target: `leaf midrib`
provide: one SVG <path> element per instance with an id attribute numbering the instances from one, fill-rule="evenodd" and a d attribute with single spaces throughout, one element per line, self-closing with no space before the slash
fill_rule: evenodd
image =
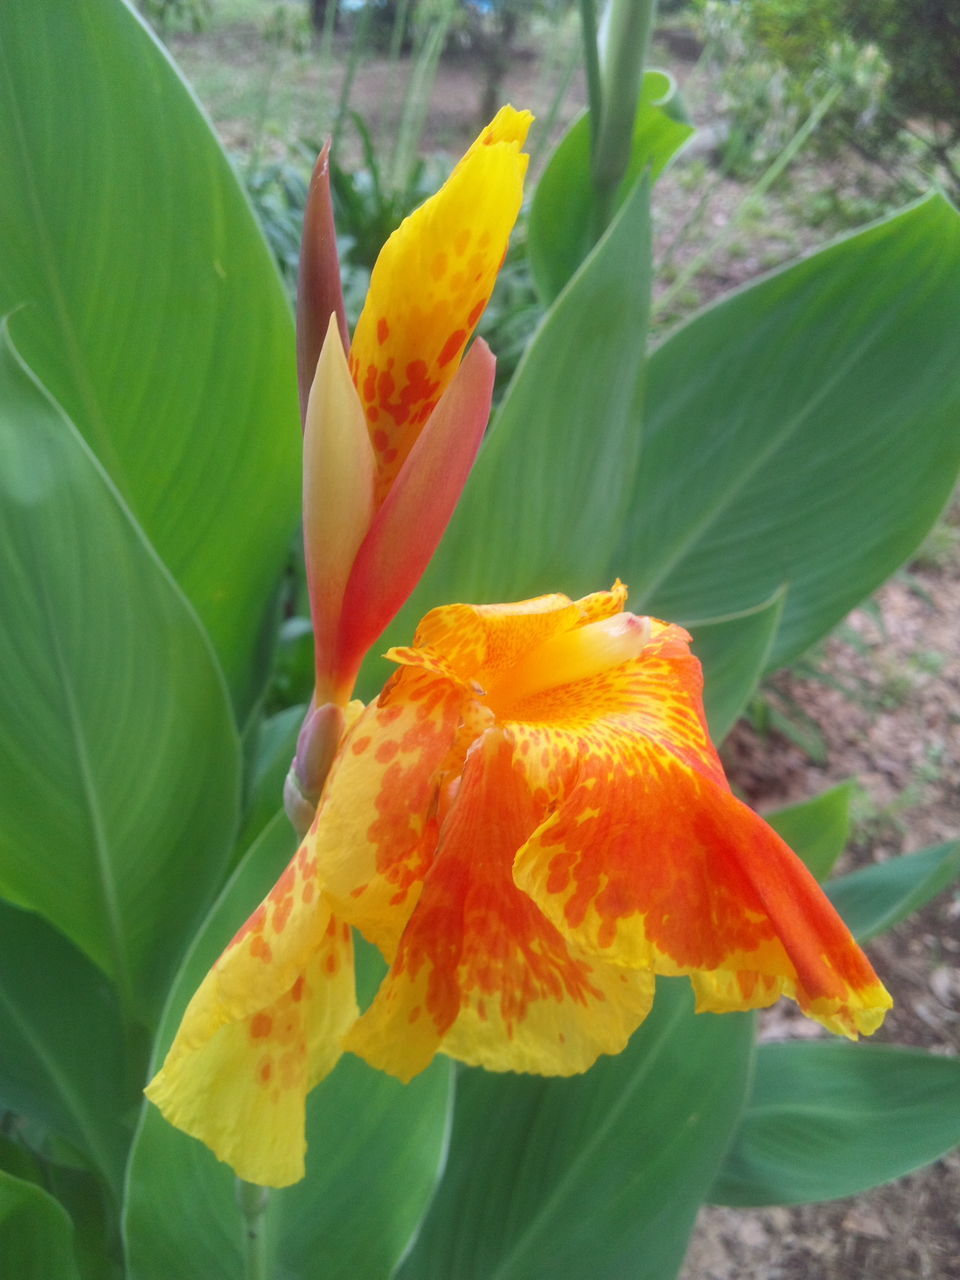
<path id="1" fill-rule="evenodd" d="M 67 726 L 77 762 L 81 796 L 86 807 L 103 912 L 121 1005 L 127 1023 L 131 1022 L 134 1003 L 134 990 L 130 964 L 105 820 L 95 783 L 92 765 L 71 675 L 65 659 L 49 596 L 42 575 L 38 575 L 38 596 L 56 666 L 56 671 L 63 695 Z"/>
<path id="2" fill-rule="evenodd" d="M 516 1239 L 509 1252 L 500 1262 L 488 1280 L 510 1280 L 511 1269 L 518 1258 L 522 1258 L 530 1240 L 535 1238 L 544 1222 L 548 1223 L 559 1205 L 568 1197 L 570 1186 L 580 1181 L 582 1168 L 598 1147 L 604 1144 L 608 1135 L 633 1097 L 637 1089 L 650 1074 L 662 1052 L 662 1047 L 687 1011 L 682 1004 L 677 1004 L 662 1031 L 658 1051 L 647 1057 L 642 1068 L 632 1079 L 630 1088 L 623 1090 L 616 1102 L 609 1109 L 603 1124 L 593 1132 L 593 1140 L 589 1145 L 581 1147 L 576 1156 L 571 1160 L 538 1210 L 529 1220 L 523 1233 Z"/>

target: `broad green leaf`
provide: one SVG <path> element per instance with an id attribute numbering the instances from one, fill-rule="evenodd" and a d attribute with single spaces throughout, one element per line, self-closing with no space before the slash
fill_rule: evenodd
<path id="1" fill-rule="evenodd" d="M 39 1160 L 30 1150 L 0 1134 L 0 1170 L 18 1178 L 41 1186 L 43 1181 L 43 1168 Z"/>
<path id="2" fill-rule="evenodd" d="M 514 375 L 446 535 L 424 579 L 376 651 L 382 652 L 392 642 L 408 643 L 419 618 L 432 606 L 456 600 L 478 602 L 504 601 L 560 590 L 575 595 L 611 586 L 610 560 L 629 498 L 630 480 L 639 450 L 644 351 L 649 303 L 649 214 L 647 185 L 638 183 L 604 237 L 544 318 Z M 367 673 L 367 693 L 385 678 L 384 666 Z"/>
<path id="3" fill-rule="evenodd" d="M 397 1280 L 549 1280 L 562 1275 L 596 1280 L 670 1280 L 680 1265 L 695 1214 L 721 1160 L 740 1112 L 746 1087 L 753 1024 L 749 1015 L 694 1015 L 686 980 L 660 981 L 654 1011 L 620 1056 L 601 1059 L 587 1074 L 566 1079 L 490 1074 L 475 1070 L 459 1071 L 448 1167 L 414 1248 Z"/>
<path id="4" fill-rule="evenodd" d="M 125 1113 L 131 1111 L 135 1096 L 124 1081 L 124 1033 L 115 997 L 101 972 L 58 933 L 37 916 L 0 902 L 0 1023 L 3 1027 L 3 1046 L 0 1055 L 0 1107 L 44 1125 L 75 1145 L 110 1185 L 118 1203 L 129 1136 L 121 1124 Z"/>
<path id="5" fill-rule="evenodd" d="M 72 1247 L 73 1228 L 68 1215 L 58 1202 L 39 1187 L 0 1170 L 0 1273 L 11 1280 L 79 1280 Z"/>
<path id="6" fill-rule="evenodd" d="M 237 843 L 238 854 L 246 852 L 276 813 L 283 800 L 283 788 L 296 748 L 299 733 L 307 707 L 301 705 L 287 708 L 264 721 L 259 727 L 249 770 L 249 784 L 242 827 Z"/>
<path id="7" fill-rule="evenodd" d="M 889 1046 L 822 1041 L 761 1044 L 758 1049 L 751 1097 L 735 1140 L 708 1198 L 715 1203 L 740 1206 L 804 1203 L 845 1197 L 898 1177 L 937 1159 L 960 1140 L 960 1060 Z"/>
<path id="8" fill-rule="evenodd" d="M 784 583 L 789 587 L 769 666 L 779 666 L 819 638 L 906 559 L 933 523 L 953 489 L 960 464 L 960 393 L 955 336 L 960 323 L 960 216 L 943 197 L 933 196 L 729 297 L 701 313 L 671 336 L 650 358 L 643 453 L 620 551 L 608 563 L 634 588 L 633 607 L 673 620 L 723 615 L 758 605 Z"/>
<path id="9" fill-rule="evenodd" d="M 830 882 L 825 886 L 826 892 L 858 941 L 866 941 L 887 930 L 932 899 L 960 875 L 960 841 L 951 841 L 911 854 L 900 856 L 853 872 Z"/>
<path id="10" fill-rule="evenodd" d="M 247 710 L 257 686 L 267 602 L 281 567 L 298 511 L 299 440 L 292 318 L 268 249 L 220 145 L 165 52 L 130 8 L 119 0 L 58 4 L 2 0 L 0 27 L 0 314 L 11 313 L 18 349 L 77 426 L 200 615 L 215 645 L 240 711 Z"/>
<path id="11" fill-rule="evenodd" d="M 305 1280 L 386 1280 L 414 1232 L 434 1186 L 443 1156 L 449 1103 L 449 1068 L 440 1061 L 406 1087 L 346 1055 L 331 1076 L 314 1090 L 308 1104 L 307 1178 L 292 1188 L 270 1192 L 266 1220 L 267 1275 Z M 233 1173 L 200 1143 L 171 1127 L 152 1106 L 146 1106 L 132 1154 L 124 1224 L 130 1280 L 237 1280 L 242 1271 L 242 1225 Z M 186 1002 L 223 946 L 268 890 L 294 850 L 294 836 L 282 812 L 262 832 L 211 913 L 174 986 L 158 1042 L 158 1051 L 169 1043 Z"/>
<path id="12" fill-rule="evenodd" d="M 537 289 L 546 305 L 553 301 L 586 257 L 597 238 L 598 222 L 597 198 L 591 175 L 590 116 L 585 113 L 575 120 L 554 151 L 537 184 L 529 215 L 528 248 L 530 263 Z M 649 168 L 655 179 L 694 131 L 677 108 L 674 80 L 663 71 L 646 71 L 636 117 L 630 162 L 619 189 L 620 201 Z"/>
<path id="13" fill-rule="evenodd" d="M 238 793 L 239 749 L 227 695 L 206 635 L 82 438 L 17 358 L 0 334 L 0 578 L 5 596 L 0 618 L 0 665 L 7 676 L 0 686 L 0 893 L 42 914 L 116 981 L 128 1016 L 135 1007 L 147 1016 L 164 991 L 182 948 L 218 884 L 233 840 Z"/>
<path id="14" fill-rule="evenodd" d="M 817 879 L 822 881 L 826 879 L 846 845 L 850 835 L 850 804 L 854 789 L 852 782 L 844 782 L 807 801 L 787 806 L 764 814 L 765 820 L 773 827 L 798 855 Z"/>
<path id="15" fill-rule="evenodd" d="M 718 743 L 722 740 L 742 711 L 756 687 L 764 670 L 782 612 L 784 592 L 778 592 L 765 604 L 737 615 L 690 624 L 693 641 L 692 650 L 703 666 L 705 707 L 712 738 Z"/>

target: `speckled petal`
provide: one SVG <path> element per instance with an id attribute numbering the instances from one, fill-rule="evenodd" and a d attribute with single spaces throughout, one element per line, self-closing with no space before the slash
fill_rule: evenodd
<path id="1" fill-rule="evenodd" d="M 429 666 L 440 658 L 444 670 L 473 688 L 486 688 L 546 641 L 586 624 L 609 617 L 621 611 L 626 597 L 625 589 L 618 583 L 614 590 L 595 593 L 575 602 L 563 594 L 551 594 L 515 603 L 483 605 L 456 604 L 438 607 L 426 614 L 418 627 L 411 646 L 391 651 L 388 656 L 399 664 Z"/>
<path id="2" fill-rule="evenodd" d="M 417 671 L 399 673 L 358 719 L 343 744 L 329 776 L 313 826 L 306 836 L 305 847 L 318 864 L 318 873 L 339 917 L 350 921 L 391 958 L 415 902 L 436 846 L 442 770 L 457 736 L 463 691 L 454 685 Z"/>
<path id="3" fill-rule="evenodd" d="M 770 1004 L 780 993 L 795 998 L 804 1012 L 832 1030 L 852 1037 L 875 1030 L 891 1002 L 865 957 L 810 874 L 772 829 L 723 787 L 653 741 L 622 742 L 615 760 L 586 757 L 576 784 L 519 853 L 514 877 L 561 932 L 594 957 L 667 975 L 692 974 L 700 1010 L 746 1009 Z"/>
<path id="4" fill-rule="evenodd" d="M 487 304 L 520 207 L 527 157 L 520 150 L 533 117 L 505 106 L 474 143 L 443 187 L 400 225 L 383 248 L 372 273 L 369 292 L 351 345 L 350 368 L 364 404 L 378 464 L 380 498 L 386 493 L 422 427 L 456 371 L 466 344 Z"/>
<path id="5" fill-rule="evenodd" d="M 423 891 L 405 931 L 395 961 L 374 1002 L 348 1035 L 344 1046 L 405 1081 L 426 1067 L 438 1049 L 487 1068 L 565 1075 L 585 1070 L 602 1053 L 618 1053 L 651 1007 L 654 980 L 651 974 L 631 973 L 585 956 L 576 945 L 570 946 L 527 896 L 517 891 L 510 875 L 515 850 L 543 815 L 513 764 L 511 745 L 497 729 L 484 732 L 468 754 L 457 796 L 443 825 L 437 857 L 426 875 Z"/>
<path id="6" fill-rule="evenodd" d="M 226 949 L 191 1000 L 163 1066 L 145 1092 L 171 1123 L 201 1140 L 244 1179 L 268 1186 L 286 1186 L 304 1177 L 306 1093 L 333 1068 L 340 1056 L 342 1036 L 356 1017 L 351 930 L 333 916 L 316 883 L 313 865 L 302 846 L 279 882 Z"/>

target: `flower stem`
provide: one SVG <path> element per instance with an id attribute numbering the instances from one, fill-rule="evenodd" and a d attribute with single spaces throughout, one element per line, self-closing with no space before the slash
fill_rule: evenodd
<path id="1" fill-rule="evenodd" d="M 602 102 L 600 69 L 594 0 L 580 0 L 581 28 L 590 120 L 591 138 L 592 147 L 595 147 L 602 114 Z"/>
<path id="2" fill-rule="evenodd" d="M 265 1215 L 269 1197 L 269 1188 L 237 1179 L 236 1193 L 243 1219 L 244 1247 L 244 1280 L 268 1280 L 265 1225 Z"/>
<path id="3" fill-rule="evenodd" d="M 643 80 L 645 59 L 656 10 L 656 0 L 610 0 L 604 23 L 600 55 L 601 94 L 603 106 L 593 159 L 595 185 L 601 190 L 616 188 L 626 172 L 632 148 L 634 123 Z"/>

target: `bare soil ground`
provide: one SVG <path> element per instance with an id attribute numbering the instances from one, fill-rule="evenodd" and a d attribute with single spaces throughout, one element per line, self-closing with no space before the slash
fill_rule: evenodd
<path id="1" fill-rule="evenodd" d="M 960 827 L 960 510 L 956 507 L 929 550 L 827 641 L 815 663 L 779 674 L 768 696 L 799 709 L 819 727 L 826 753 L 818 764 L 786 737 L 761 735 L 744 720 L 735 728 L 723 753 L 734 783 L 760 810 L 814 796 L 837 781 L 854 777 L 860 786 L 855 839 L 843 865 L 852 867 L 957 837 Z M 706 1208 L 700 1218 L 681 1280 L 960 1280 L 960 1153 L 869 1194 L 832 1204 L 751 1211 Z M 821 242 L 840 226 L 812 227 L 806 215 L 819 197 L 869 195 L 875 177 L 851 156 L 830 168 L 802 163 L 790 184 L 743 217 L 741 185 L 718 176 L 705 158 L 678 167 L 658 185 L 657 257 L 664 266 L 660 288 L 718 236 L 726 237 L 710 264 L 661 316 L 663 321 Z M 175 39 L 174 52 L 199 88 L 227 145 L 281 155 L 291 136 L 317 138 L 327 126 L 341 68 L 321 69 L 308 56 L 269 53 L 256 26 L 248 24 Z M 868 949 L 897 1003 L 879 1038 L 952 1055 L 960 1053 L 960 898 L 949 892 Z M 458 150 L 476 131 L 481 89 L 478 68 L 457 61 L 439 67 L 423 145 Z M 406 82 L 381 60 L 360 67 L 351 103 L 375 120 L 395 121 Z M 528 48 L 505 77 L 504 98 L 544 114 L 557 82 Z M 810 1033 L 808 1024 L 776 1009 L 766 1018 L 764 1034 L 773 1037 Z M 582 77 L 575 77 L 558 119 L 569 120 L 583 101 Z M 272 56 L 276 63 L 265 80 L 261 69 Z M 214 63 L 223 75 L 210 79 Z M 687 79 L 689 66 L 676 68 Z"/>

